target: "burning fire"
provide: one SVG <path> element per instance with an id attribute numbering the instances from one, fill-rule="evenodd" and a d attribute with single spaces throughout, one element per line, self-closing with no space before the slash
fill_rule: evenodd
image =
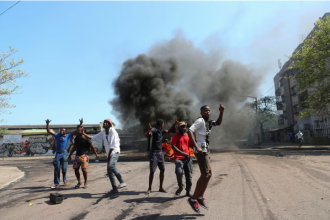
<path id="1" fill-rule="evenodd" d="M 167 143 L 162 143 L 162 149 L 166 154 L 166 155 L 170 161 L 173 157 L 174 159 L 174 152 L 171 145 Z M 195 157 L 196 159 L 195 153 L 194 155 L 194 151 L 192 147 L 189 147 L 190 155 L 190 157 Z"/>

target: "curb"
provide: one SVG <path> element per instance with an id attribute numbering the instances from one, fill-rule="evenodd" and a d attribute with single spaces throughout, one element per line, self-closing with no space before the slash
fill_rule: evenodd
<path id="1" fill-rule="evenodd" d="M 3 183 L 0 183 L 0 190 L 6 187 L 15 182 L 17 182 L 21 180 L 25 176 L 25 172 L 21 170 L 16 167 L 12 167 L 0 166 L 0 169 L 5 170 L 7 170 L 3 172 L 2 170 L 2 174 L 6 172 L 19 172 L 18 175 L 16 175 L 12 178 L 11 179 L 10 178 L 10 174 L 9 177 L 9 178 L 8 178 L 8 175 L 5 174 L 4 176 L 7 176 L 7 178 L 9 179 L 11 180 L 8 180 Z"/>

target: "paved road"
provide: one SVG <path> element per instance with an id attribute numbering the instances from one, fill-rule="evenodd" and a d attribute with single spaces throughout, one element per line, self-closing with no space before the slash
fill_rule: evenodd
<path id="1" fill-rule="evenodd" d="M 297 219 L 329 219 L 330 213 L 330 151 L 310 151 L 252 150 L 234 152 L 212 153 L 211 158 L 213 175 L 205 196 L 210 207 L 209 211 L 202 209 L 200 214 L 195 214 L 188 205 L 184 196 L 174 196 L 177 186 L 174 171 L 174 163 L 166 162 L 165 187 L 169 193 L 161 193 L 156 191 L 159 184 L 157 171 L 153 191 L 149 196 L 144 194 L 147 188 L 149 170 L 147 161 L 124 161 L 118 163 L 118 167 L 129 187 L 124 188 L 116 195 L 107 195 L 106 193 L 110 188 L 110 183 L 106 175 L 106 166 L 104 162 L 89 164 L 89 189 L 72 189 L 76 182 L 73 170 L 69 169 L 68 178 L 70 186 L 59 191 L 67 197 L 62 204 L 54 205 L 49 202 L 49 188 L 52 184 L 53 178 L 53 167 L 50 159 L 34 160 L 6 160 L 0 161 L 0 166 L 11 166 L 16 165 L 25 172 L 25 179 L 0 190 L 0 219 L 98 219 L 134 219 L 138 220 L 151 219 L 169 220 L 182 219 Z M 200 173 L 196 165 L 193 180 L 194 185 Z"/>

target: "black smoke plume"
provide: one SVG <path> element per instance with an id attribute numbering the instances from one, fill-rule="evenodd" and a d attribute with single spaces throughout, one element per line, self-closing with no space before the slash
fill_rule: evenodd
<path id="1" fill-rule="evenodd" d="M 244 65 L 239 62 L 230 60 L 224 60 L 220 50 L 213 49 L 208 53 L 196 47 L 183 36 L 179 34 L 174 39 L 157 44 L 146 54 L 138 55 L 136 58 L 125 61 L 118 77 L 113 83 L 116 97 L 110 101 L 114 111 L 118 114 L 123 124 L 128 125 L 137 120 L 141 125 L 146 127 L 148 123 L 151 123 L 160 118 L 164 119 L 168 124 L 172 124 L 176 117 L 186 121 L 190 124 L 200 116 L 199 108 L 203 105 L 207 104 L 211 107 L 212 113 L 212 119 L 216 120 L 218 116 L 219 112 L 218 108 L 220 103 L 226 107 L 222 125 L 223 129 L 220 135 L 212 135 L 219 137 L 224 137 L 227 139 L 235 139 L 253 129 L 253 119 L 240 111 L 242 104 L 246 99 L 246 96 L 253 96 L 257 94 L 257 90 L 262 79 L 261 74 L 255 69 Z"/>

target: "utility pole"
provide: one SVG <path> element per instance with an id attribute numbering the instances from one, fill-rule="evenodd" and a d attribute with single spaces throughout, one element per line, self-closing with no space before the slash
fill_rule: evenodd
<path id="1" fill-rule="evenodd" d="M 246 96 L 244 97 L 254 98 L 256 103 L 256 132 L 257 134 L 259 129 L 258 128 L 258 102 L 257 97 L 251 96 Z M 259 145 L 260 144 L 259 137 L 258 135 L 257 141 L 257 145 Z"/>

